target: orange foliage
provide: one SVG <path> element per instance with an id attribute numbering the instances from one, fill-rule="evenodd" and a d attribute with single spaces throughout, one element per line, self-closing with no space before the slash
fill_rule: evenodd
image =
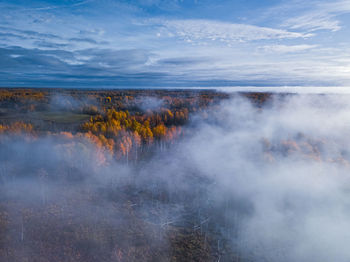
<path id="1" fill-rule="evenodd" d="M 33 125 L 31 124 L 26 123 L 22 122 L 15 122 L 8 125 L 1 125 L 0 123 L 0 134 L 5 133 L 13 134 L 30 133 L 33 131 Z"/>

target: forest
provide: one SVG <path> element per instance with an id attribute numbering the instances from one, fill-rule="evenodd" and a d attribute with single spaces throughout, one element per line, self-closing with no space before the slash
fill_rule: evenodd
<path id="1" fill-rule="evenodd" d="M 163 91 L 149 90 L 97 91 L 65 90 L 2 89 L 0 93 L 0 124 L 0 132 L 5 134 L 20 133 L 25 133 L 40 137 L 54 135 L 74 139 L 85 139 L 92 143 L 101 151 L 107 151 L 118 160 L 133 161 L 149 156 L 153 150 L 162 150 L 184 134 L 181 128 L 188 122 L 190 113 L 204 112 L 207 107 L 217 105 L 220 100 L 228 98 L 226 94 L 209 91 Z"/>
<path id="2" fill-rule="evenodd" d="M 325 247 L 346 239 L 348 234 L 338 233 L 340 228 L 348 224 L 348 180 L 346 176 L 350 166 L 350 140 L 343 138 L 349 128 L 342 120 L 348 116 L 346 99 L 336 96 L 265 93 L 229 93 L 213 90 L 159 90 L 155 89 L 125 90 L 1 88 L 0 93 L 0 261 L 258 261 L 321 261 L 346 261 L 348 254 L 346 247 L 331 249 L 336 253 L 326 252 Z M 337 232 L 319 242 L 319 232 Z M 338 225 L 331 223 L 336 218 Z"/>

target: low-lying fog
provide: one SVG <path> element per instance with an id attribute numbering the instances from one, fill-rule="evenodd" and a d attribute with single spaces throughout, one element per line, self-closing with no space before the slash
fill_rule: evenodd
<path id="1" fill-rule="evenodd" d="M 29 205 L 36 201 L 44 204 L 57 198 L 70 199 L 72 192 L 81 188 L 98 191 L 112 188 L 115 192 L 123 185 L 132 185 L 132 195 L 142 192 L 151 192 L 152 196 L 147 199 L 130 200 L 133 207 L 144 216 L 145 225 L 156 224 L 167 225 L 186 224 L 187 219 L 194 220 L 193 224 L 208 230 L 219 232 L 222 238 L 228 240 L 231 247 L 244 261 L 325 261 L 349 262 L 350 250 L 348 246 L 350 239 L 350 106 L 348 96 L 328 95 L 295 95 L 277 98 L 262 109 L 255 107 L 246 99 L 238 97 L 224 102 L 205 116 L 193 116 L 186 137 L 167 151 L 158 152 L 150 161 L 133 166 L 114 162 L 106 156 L 108 165 L 100 163 L 101 154 L 84 140 L 75 141 L 59 136 L 33 140 L 29 138 L 1 138 L 0 158 L 1 168 L 1 198 L 21 200 Z M 83 219 L 87 219 L 93 212 L 97 223 L 109 219 L 110 223 L 123 223 L 120 217 L 117 222 L 113 212 L 100 212 L 104 208 L 108 209 L 112 204 L 106 200 L 86 203 L 86 211 L 80 206 L 79 211 Z M 153 195 L 166 194 L 168 201 L 158 201 L 159 217 L 154 219 L 147 213 L 153 205 Z M 70 190 L 61 190 L 60 176 L 72 176 Z M 25 238 L 23 229 L 18 229 L 19 238 Z M 33 174 L 39 167 L 41 175 Z M 147 235 L 150 229 L 143 228 Z M 161 242 L 166 245 L 165 237 Z M 220 240 L 217 248 L 220 252 Z M 59 195 L 65 191 L 67 195 Z M 93 206 L 97 212 L 91 211 Z"/>

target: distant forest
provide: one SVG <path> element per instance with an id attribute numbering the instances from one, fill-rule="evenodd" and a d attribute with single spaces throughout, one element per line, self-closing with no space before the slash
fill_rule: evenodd
<path id="1" fill-rule="evenodd" d="M 221 101 L 229 98 L 229 94 L 208 90 L 98 90 L 33 89 L 0 89 L 0 133 L 18 133 L 25 132 L 37 136 L 60 135 L 69 138 L 77 137 L 87 139 L 102 150 L 108 150 L 115 158 L 129 161 L 141 159 L 156 147 L 162 149 L 172 143 L 183 135 L 182 127 L 188 123 L 191 114 L 200 114 L 205 115 L 209 108 L 217 106 Z M 248 98 L 259 107 L 270 98 L 271 94 L 265 93 L 244 93 L 240 94 Z"/>

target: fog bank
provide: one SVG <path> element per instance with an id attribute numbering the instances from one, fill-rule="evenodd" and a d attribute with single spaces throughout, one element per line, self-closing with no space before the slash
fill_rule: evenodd
<path id="1" fill-rule="evenodd" d="M 171 147 L 158 152 L 150 159 L 130 166 L 112 159 L 108 152 L 96 148 L 86 140 L 60 135 L 43 138 L 16 138 L 2 137 L 0 150 L 2 201 L 18 201 L 25 207 L 57 205 L 61 208 L 60 219 L 55 218 L 53 224 L 65 225 L 73 211 L 76 224 L 88 221 L 97 226 L 92 231 L 94 243 L 99 247 L 94 251 L 108 261 L 130 261 L 137 259 L 150 260 L 158 255 L 164 261 L 170 257 L 172 241 L 168 234 L 177 228 L 189 228 L 203 237 L 205 245 L 202 250 L 208 250 L 211 244 L 211 255 L 221 261 L 233 261 L 224 245 L 229 245 L 235 259 L 242 261 L 330 261 L 349 262 L 350 254 L 347 244 L 350 239 L 350 108 L 347 97 L 336 95 L 294 95 L 290 96 L 276 96 L 260 109 L 244 98 L 236 96 L 203 114 L 192 117 L 192 121 L 185 131 L 187 136 Z M 23 229 L 23 219 L 17 218 L 9 234 L 20 243 L 29 237 L 29 229 Z M 149 250 L 139 250 L 137 240 L 141 231 L 143 244 L 153 242 Z M 99 223 L 105 224 L 104 232 L 109 232 L 105 238 L 99 235 Z M 17 206 L 9 206 L 6 211 L 16 218 Z M 74 204 L 66 204 L 76 195 L 83 200 Z M 128 237 L 125 227 L 134 230 L 133 237 Z M 36 249 L 27 243 L 26 253 Z M 86 256 L 93 261 L 102 258 Z M 7 242 L 11 246 L 16 246 L 18 242 Z"/>
<path id="2" fill-rule="evenodd" d="M 336 95 L 295 95 L 282 98 L 277 97 L 261 110 L 254 107 L 245 99 L 237 98 L 223 104 L 219 110 L 212 113 L 206 121 L 201 123 L 196 135 L 184 143 L 179 151 L 188 166 L 209 178 L 212 182 L 208 190 L 208 201 L 214 201 L 213 206 L 226 206 L 221 210 L 224 220 L 221 230 L 244 255 L 258 261 L 349 261 L 350 253 L 347 244 L 350 239 L 350 179 L 349 175 L 350 159 L 349 149 L 350 109 L 347 98 Z M 234 228 L 237 234 L 233 234 L 230 225 Z"/>

